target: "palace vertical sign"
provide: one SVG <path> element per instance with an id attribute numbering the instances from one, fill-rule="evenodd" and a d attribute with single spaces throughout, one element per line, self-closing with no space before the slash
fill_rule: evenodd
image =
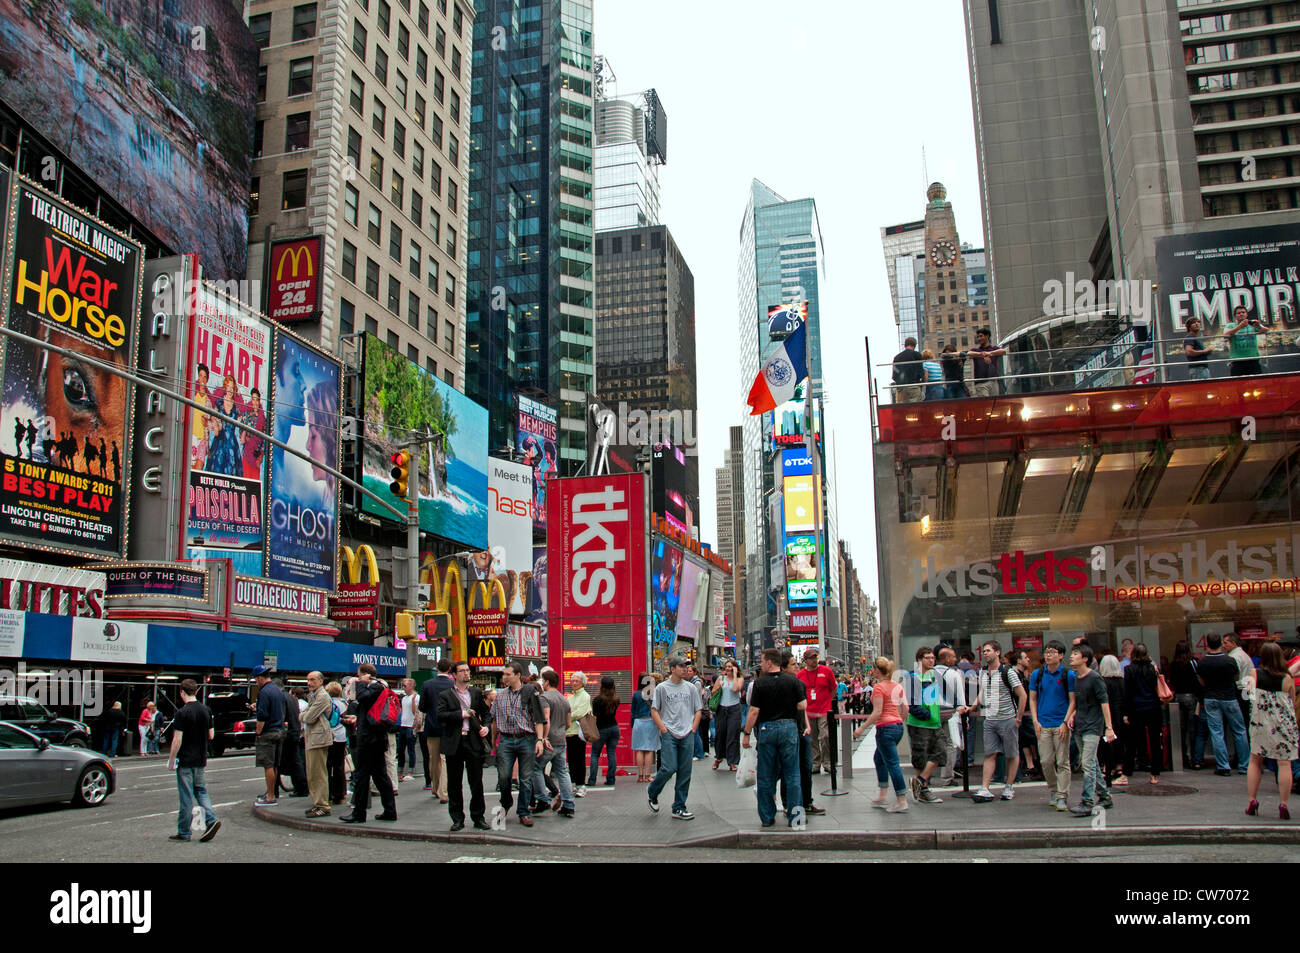
<path id="1" fill-rule="evenodd" d="M 321 311 L 321 269 L 323 258 L 323 239 L 320 235 L 306 238 L 273 242 L 270 247 L 270 262 L 266 309 L 267 317 L 283 323 L 292 323 L 318 319 Z"/>

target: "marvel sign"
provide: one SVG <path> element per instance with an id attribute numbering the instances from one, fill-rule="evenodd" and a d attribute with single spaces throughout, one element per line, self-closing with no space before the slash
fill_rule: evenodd
<path id="1" fill-rule="evenodd" d="M 817 613 L 815 609 L 808 611 L 790 611 L 789 616 L 789 628 L 791 632 L 817 632 Z"/>

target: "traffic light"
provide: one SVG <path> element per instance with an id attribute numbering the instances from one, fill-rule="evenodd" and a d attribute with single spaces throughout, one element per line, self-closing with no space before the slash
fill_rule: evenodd
<path id="1" fill-rule="evenodd" d="M 415 639 L 416 633 L 415 618 L 413 614 L 406 612 L 397 612 L 395 618 L 395 634 L 397 639 Z"/>
<path id="2" fill-rule="evenodd" d="M 408 487 L 409 469 L 412 455 L 409 450 L 402 450 L 392 454 L 391 459 L 393 465 L 390 471 L 393 480 L 390 484 L 390 492 L 399 499 L 408 499 Z"/>

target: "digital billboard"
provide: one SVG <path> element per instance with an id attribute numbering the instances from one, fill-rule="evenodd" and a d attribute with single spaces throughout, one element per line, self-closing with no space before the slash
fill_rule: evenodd
<path id="1" fill-rule="evenodd" d="M 246 273 L 253 129 L 257 95 L 258 47 L 242 17 L 242 7 L 225 0 L 170 0 L 166 3 L 37 3 L 0 0 L 4 55 L 0 59 L 0 98 L 102 189 L 173 250 L 197 253 L 206 270 L 215 278 L 242 278 Z"/>
<path id="2" fill-rule="evenodd" d="M 687 471 L 683 451 L 668 444 L 655 444 L 652 458 L 653 512 L 661 516 L 672 526 L 682 532 L 689 534 L 693 523 L 693 516 L 686 502 L 685 493 L 687 482 Z"/>
<path id="3" fill-rule="evenodd" d="M 801 393 L 797 393 L 795 398 L 776 407 L 772 412 L 772 442 L 775 447 L 787 447 L 805 444 L 807 403 Z M 812 417 L 815 422 L 815 436 L 819 446 L 822 441 L 822 414 L 820 398 L 813 397 L 812 402 Z"/>
<path id="4" fill-rule="evenodd" d="M 490 458 L 488 488 L 488 549 L 476 557 L 476 561 L 487 562 L 489 576 L 502 582 L 511 611 L 522 610 L 524 595 L 520 590 L 520 575 L 532 572 L 533 497 L 532 470 L 528 465 Z"/>
<path id="5" fill-rule="evenodd" d="M 783 482 L 783 496 L 784 526 L 787 534 L 810 533 L 816 531 L 820 509 L 815 504 L 815 498 L 821 495 L 814 493 L 814 476 L 810 475 L 786 477 Z"/>
<path id="6" fill-rule="evenodd" d="M 103 557 L 125 556 L 135 387 L 126 380 L 72 357 L 6 338 L 0 388 L 0 535 L 38 548 Z M 39 188 L 20 181 L 7 240 L 5 286 L 8 290 L 9 328 L 84 356 L 124 367 L 133 367 L 143 261 L 142 247 Z"/>
<path id="7" fill-rule="evenodd" d="M 308 461 L 266 444 L 271 449 L 271 468 L 268 483 L 268 521 L 265 573 L 269 578 L 315 588 L 334 589 L 338 539 L 337 516 L 339 495 L 336 477 Z M 339 466 L 339 419 L 341 368 L 337 360 L 279 330 L 275 336 L 272 422 L 274 438 L 337 470 Z"/>
<path id="8" fill-rule="evenodd" d="M 708 603 L 709 569 L 686 556 L 683 561 L 679 602 L 675 629 L 678 637 L 692 641 L 697 641 L 702 623 L 709 607 Z"/>
<path id="9" fill-rule="evenodd" d="M 666 649 L 675 641 L 686 560 L 682 548 L 661 538 L 655 541 L 651 556 L 652 630 L 652 641 Z"/>
<path id="10" fill-rule="evenodd" d="M 421 530 L 480 550 L 488 544 L 488 411 L 437 377 L 423 370 L 373 335 L 364 336 L 364 426 L 363 485 L 401 510 L 407 505 L 389 493 L 391 457 L 406 440 L 432 438 L 412 451 L 419 456 L 419 518 Z M 364 496 L 362 510 L 393 521 L 394 515 Z"/>
<path id="11" fill-rule="evenodd" d="M 263 488 L 268 442 L 202 410 L 192 409 L 188 415 L 188 471 L 184 559 L 230 558 L 235 572 L 257 577 L 263 573 L 263 547 L 266 529 L 263 508 Z M 192 400 L 259 430 L 266 431 L 271 358 L 271 328 L 259 314 L 203 284 L 190 296 L 193 309 L 185 390 Z"/>
<path id="12" fill-rule="evenodd" d="M 546 525 L 546 481 L 557 473 L 558 455 L 558 412 L 553 408 L 520 394 L 517 398 L 516 449 L 522 462 L 531 467 L 534 509 L 534 527 L 545 530 Z"/>

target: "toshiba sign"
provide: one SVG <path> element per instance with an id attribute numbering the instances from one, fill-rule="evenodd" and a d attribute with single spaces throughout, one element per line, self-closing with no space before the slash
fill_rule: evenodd
<path id="1" fill-rule="evenodd" d="M 643 474 L 619 474 L 548 482 L 548 525 L 550 529 L 552 612 L 558 607 L 566 618 L 624 616 L 645 611 L 646 498 Z"/>

